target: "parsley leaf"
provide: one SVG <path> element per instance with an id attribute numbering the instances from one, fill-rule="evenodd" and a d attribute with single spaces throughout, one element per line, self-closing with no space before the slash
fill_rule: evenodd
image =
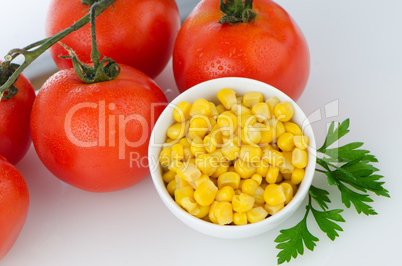
<path id="1" fill-rule="evenodd" d="M 309 192 L 310 195 L 317 203 L 322 209 L 328 209 L 328 207 L 326 203 L 330 203 L 331 202 L 328 196 L 330 194 L 326 190 L 320 189 L 313 186 L 311 186 Z"/>
<path id="2" fill-rule="evenodd" d="M 277 243 L 281 243 L 276 246 L 277 249 L 283 249 L 277 254 L 278 260 L 278 264 L 290 261 L 292 257 L 296 258 L 298 254 L 303 255 L 304 251 L 304 246 L 306 246 L 309 250 L 313 251 L 314 247 L 317 245 L 314 243 L 320 240 L 314 236 L 308 231 L 307 224 L 307 219 L 310 208 L 307 206 L 305 215 L 303 219 L 295 226 L 291 228 L 282 230 L 281 229 L 280 234 L 274 241 Z"/>
<path id="3" fill-rule="evenodd" d="M 359 214 L 362 212 L 367 215 L 378 215 L 370 205 L 366 204 L 368 202 L 373 202 L 373 200 L 366 194 L 361 194 L 354 191 L 342 184 L 341 183 L 338 187 L 341 193 L 342 201 L 347 208 L 350 208 L 351 204 L 352 203 Z"/>
<path id="4" fill-rule="evenodd" d="M 348 208 L 354 206 L 358 214 L 363 213 L 367 215 L 376 215 L 377 213 L 368 203 L 374 202 L 370 196 L 370 192 L 375 193 L 377 196 L 390 197 L 389 192 L 382 186 L 386 183 L 382 181 L 383 175 L 375 174 L 380 170 L 372 165 L 378 162 L 375 156 L 371 154 L 368 150 L 361 149 L 363 142 L 353 142 L 339 147 L 331 148 L 329 147 L 349 132 L 349 119 L 347 119 L 335 127 L 335 122 L 331 123 L 325 140 L 323 146 L 316 151 L 324 156 L 321 158 L 316 158 L 317 165 L 321 167 L 316 169 L 316 172 L 325 174 L 329 185 L 337 187 L 341 195 L 341 202 Z M 331 201 L 329 192 L 323 189 L 311 185 L 308 196 L 309 200 L 304 218 L 294 227 L 280 231 L 280 235 L 274 241 L 279 244 L 275 247 L 282 250 L 278 253 L 278 264 L 289 262 L 292 258 L 296 258 L 298 254 L 303 255 L 304 251 L 304 246 L 313 251 L 319 239 L 310 233 L 307 226 L 307 218 L 310 211 L 311 211 L 319 228 L 333 241 L 340 235 L 337 233 L 343 231 L 339 223 L 346 221 L 340 214 L 344 211 L 340 209 L 329 210 L 329 205 Z M 312 199 L 322 210 L 315 209 L 312 204 Z"/>
<path id="5" fill-rule="evenodd" d="M 344 210 L 338 209 L 327 211 L 319 211 L 313 208 L 311 208 L 314 217 L 318 225 L 322 231 L 326 233 L 328 237 L 332 240 L 336 240 L 334 239 L 339 236 L 337 232 L 338 231 L 343 231 L 343 229 L 337 224 L 334 222 L 346 222 L 340 214 Z"/>
<path id="6" fill-rule="evenodd" d="M 327 135 L 323 145 L 320 149 L 316 150 L 319 152 L 325 152 L 327 148 L 338 140 L 349 132 L 349 123 L 350 121 L 351 120 L 347 119 L 340 124 L 338 124 L 338 128 L 334 129 L 335 125 L 335 122 L 331 123 L 330 127 L 329 127 Z"/>

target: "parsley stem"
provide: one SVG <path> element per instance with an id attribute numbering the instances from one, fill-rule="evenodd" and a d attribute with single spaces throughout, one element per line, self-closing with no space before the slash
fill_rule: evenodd
<path id="1" fill-rule="evenodd" d="M 315 169 L 315 171 L 323 173 L 326 173 L 326 171 L 319 169 Z"/>

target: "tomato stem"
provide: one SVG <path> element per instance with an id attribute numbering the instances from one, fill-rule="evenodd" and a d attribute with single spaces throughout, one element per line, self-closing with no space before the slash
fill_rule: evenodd
<path id="1" fill-rule="evenodd" d="M 69 56 L 60 56 L 66 59 L 71 58 L 76 73 L 83 82 L 88 83 L 95 83 L 113 80 L 117 77 L 120 72 L 120 67 L 113 59 L 105 57 L 101 60 L 101 55 L 98 49 L 97 43 L 95 21 L 96 15 L 96 11 L 99 7 L 99 3 L 94 3 L 91 8 L 90 15 L 91 33 L 92 47 L 91 58 L 93 63 L 93 67 L 82 62 L 74 52 L 72 49 L 64 45 L 61 45 L 69 52 Z"/>
<path id="2" fill-rule="evenodd" d="M 244 0 L 246 1 L 240 0 L 220 0 L 220 8 L 221 12 L 225 14 L 217 23 L 225 24 L 226 23 L 231 25 L 235 25 L 241 23 L 252 23 L 254 20 L 257 14 L 256 12 L 252 10 L 253 6 L 253 0 Z"/>
<path id="3" fill-rule="evenodd" d="M 84 5 L 91 6 L 97 2 L 101 1 L 99 0 L 81 0 L 81 3 Z"/>
<path id="4" fill-rule="evenodd" d="M 2 63 L 7 65 L 13 60 L 20 55 L 24 55 L 24 62 L 15 69 L 12 69 L 13 73 L 8 77 L 6 81 L 0 83 L 0 96 L 4 97 L 5 92 L 13 85 L 18 78 L 21 73 L 35 60 L 42 54 L 52 46 L 57 43 L 65 37 L 71 33 L 81 28 L 85 25 L 90 22 L 90 12 L 71 26 L 50 37 L 44 39 L 29 45 L 24 48 L 20 49 L 11 49 L 5 57 L 5 62 Z M 99 15 L 103 12 L 117 0 L 102 0 L 97 3 L 99 5 L 96 11 L 95 16 Z"/>

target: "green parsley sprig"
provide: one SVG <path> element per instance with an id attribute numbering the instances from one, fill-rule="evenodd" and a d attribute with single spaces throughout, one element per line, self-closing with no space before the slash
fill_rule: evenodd
<path id="1" fill-rule="evenodd" d="M 368 193 L 372 192 L 379 196 L 390 197 L 388 191 L 383 187 L 384 183 L 379 180 L 384 177 L 375 173 L 380 171 L 372 165 L 379 161 L 368 150 L 358 149 L 364 144 L 360 142 L 353 142 L 340 147 L 331 148 L 331 145 L 346 135 L 349 131 L 349 118 L 341 123 L 335 128 L 335 122 L 331 123 L 325 140 L 323 146 L 316 151 L 323 155 L 321 159 L 317 157 L 316 161 L 320 167 L 315 170 L 325 174 L 328 180 L 328 184 L 337 187 L 341 195 L 341 200 L 345 207 L 349 208 L 353 205 L 358 214 L 363 213 L 367 215 L 375 215 L 377 214 L 369 204 L 373 200 Z M 282 250 L 277 254 L 278 264 L 289 262 L 292 258 L 296 258 L 298 254 L 303 255 L 305 246 L 309 250 L 313 251 L 319 239 L 309 232 L 307 224 L 307 218 L 311 211 L 319 228 L 332 240 L 339 236 L 338 232 L 343 231 L 339 223 L 346 222 L 341 215 L 343 209 L 337 209 L 329 210 L 328 204 L 331 203 L 329 192 L 323 189 L 311 186 L 309 190 L 308 201 L 305 214 L 302 220 L 294 227 L 280 231 L 280 235 L 274 241 L 279 244 L 275 248 Z"/>

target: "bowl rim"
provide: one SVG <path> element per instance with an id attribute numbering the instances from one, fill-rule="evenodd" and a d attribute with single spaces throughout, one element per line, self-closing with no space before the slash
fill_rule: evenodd
<path id="1" fill-rule="evenodd" d="M 192 87 L 180 94 L 174 99 L 169 104 L 162 113 L 153 128 L 149 145 L 149 166 L 153 182 L 158 194 L 168 209 L 180 220 L 194 229 L 213 236 L 228 238 L 237 238 L 236 236 L 232 237 L 224 237 L 233 233 L 238 234 L 242 237 L 245 235 L 253 236 L 272 229 L 285 220 L 296 210 L 303 201 L 307 194 L 313 180 L 315 168 L 316 148 L 314 133 L 308 118 L 298 104 L 281 91 L 266 83 L 252 79 L 239 77 L 225 77 L 210 80 L 200 83 Z M 206 221 L 191 215 L 179 206 L 168 192 L 162 178 L 162 170 L 158 161 L 159 153 L 162 147 L 156 148 L 152 146 L 157 134 L 164 134 L 164 139 L 166 139 L 166 130 L 158 130 L 162 123 L 165 123 L 165 119 L 168 115 L 172 116 L 174 106 L 178 103 L 192 97 L 193 91 L 198 90 L 209 86 L 216 90 L 214 95 L 217 103 L 216 93 L 221 89 L 233 87 L 231 83 L 241 86 L 250 85 L 254 85 L 259 89 L 249 91 L 261 91 L 261 88 L 267 89 L 266 93 L 262 92 L 265 98 L 270 97 L 269 94 L 275 92 L 272 96 L 276 96 L 281 102 L 286 101 L 291 102 L 295 110 L 295 116 L 300 117 L 303 121 L 301 126 L 303 131 L 309 138 L 309 145 L 308 149 L 309 157 L 309 161 L 306 170 L 306 174 L 297 192 L 289 203 L 277 213 L 259 222 L 239 226 L 237 225 L 230 226 L 230 225 L 223 226 Z M 219 84 L 229 83 L 225 87 Z M 251 235 L 251 231 L 257 232 Z M 271 229 L 269 225 L 273 225 Z"/>

